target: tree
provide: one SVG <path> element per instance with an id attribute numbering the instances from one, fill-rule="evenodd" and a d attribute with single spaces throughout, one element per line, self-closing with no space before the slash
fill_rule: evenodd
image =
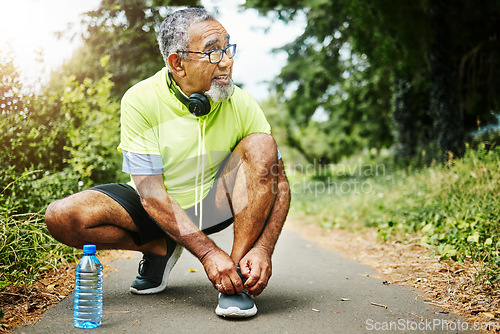
<path id="1" fill-rule="evenodd" d="M 52 199 L 60 198 L 76 191 L 83 186 L 88 187 L 98 183 L 120 182 L 124 180 L 121 171 L 121 158 L 117 148 L 119 141 L 119 103 L 111 98 L 111 89 L 113 84 L 110 79 L 111 75 L 105 69 L 109 57 L 102 58 L 100 65 L 104 68 L 105 75 L 96 81 L 88 78 L 79 83 L 74 77 L 66 78 L 60 90 L 46 88 L 36 94 L 25 87 L 19 79 L 19 74 L 10 57 L 2 57 L 0 63 L 0 193 L 0 210 L 7 208 L 23 213 L 39 211 Z"/>
<path id="2" fill-rule="evenodd" d="M 353 52 L 351 37 L 345 31 L 351 29 L 345 17 L 345 3 L 339 2 L 316 1 L 307 3 L 308 9 L 303 9 L 299 3 L 283 3 L 284 10 L 278 10 L 278 16 L 286 20 L 293 18 L 300 11 L 305 10 L 308 22 L 304 33 L 295 41 L 279 49 L 288 53 L 288 62 L 275 82 L 277 90 L 289 114 L 287 123 L 289 144 L 299 150 L 311 162 L 334 163 L 344 156 L 348 156 L 365 147 L 383 148 L 389 146 L 392 140 L 390 118 L 390 72 L 385 68 L 370 67 L 365 54 L 357 54 Z M 254 1 L 247 1 L 246 5 L 262 7 Z M 265 7 L 276 7 L 280 5 L 276 2 L 271 4 L 266 2 Z"/>
<path id="3" fill-rule="evenodd" d="M 97 81 L 105 74 L 99 64 L 100 58 L 105 55 L 110 55 L 109 71 L 112 75 L 113 87 L 112 96 L 119 99 L 126 90 L 139 81 L 148 77 L 155 73 L 165 65 L 158 48 L 155 32 L 165 17 L 175 10 L 174 6 L 196 6 L 200 2 L 196 0 L 181 1 L 177 0 L 102 0 L 98 9 L 85 13 L 82 22 L 85 28 L 82 36 L 83 40 L 83 45 L 75 51 L 71 59 L 63 67 L 61 72 L 53 74 L 53 85 L 64 76 L 73 75 L 80 83 L 86 77 Z"/>
<path id="4" fill-rule="evenodd" d="M 288 52 L 288 64 L 282 71 L 277 81 L 278 90 L 287 98 L 285 102 L 293 121 L 305 126 L 320 106 L 329 116 L 328 122 L 335 121 L 328 129 L 334 129 L 340 120 L 348 120 L 352 124 L 344 127 L 342 133 L 350 136 L 363 133 L 363 138 L 377 138 L 386 145 L 391 140 L 387 130 L 393 128 L 396 147 L 396 156 L 404 158 L 418 157 L 424 149 L 432 156 L 444 156 L 448 151 L 457 156 L 462 154 L 464 143 L 479 123 L 483 125 L 494 123 L 499 112 L 499 69 L 496 64 L 500 53 L 497 30 L 500 13 L 500 2 L 489 0 L 480 3 L 470 0 L 458 0 L 451 3 L 445 3 L 428 0 L 397 2 L 386 0 L 340 0 L 334 1 L 246 0 L 246 6 L 259 8 L 263 11 L 275 10 L 280 18 L 288 21 L 301 10 L 306 13 L 308 23 L 304 34 L 282 49 Z M 330 104 L 340 95 L 346 103 Z M 301 146 L 301 139 L 292 138 L 291 143 Z M 341 54 L 348 54 L 348 63 Z M 338 126 L 332 135 L 339 135 Z M 380 116 L 374 125 L 374 115 Z M 368 129 L 378 126 L 377 132 Z"/>
<path id="5" fill-rule="evenodd" d="M 26 106 L 30 97 L 25 97 L 26 92 L 23 92 L 23 86 L 19 79 L 19 73 L 13 63 L 13 58 L 9 55 L 0 54 L 0 113 L 1 117 L 0 128 L 0 168 L 4 169 L 17 164 L 15 163 L 25 163 L 25 161 L 16 161 L 15 152 L 21 147 L 23 140 L 23 136 L 28 131 L 27 127 L 23 126 L 23 120 L 26 118 L 27 110 Z"/>
<path id="6" fill-rule="evenodd" d="M 110 72 L 95 82 L 88 77 L 81 83 L 70 77 L 67 83 L 67 87 L 63 93 L 62 110 L 67 114 L 71 115 L 71 120 L 68 125 L 67 132 L 69 143 L 65 150 L 69 153 L 69 157 L 65 160 L 79 176 L 81 185 L 85 188 L 98 184 L 120 181 L 121 167 L 121 156 L 117 149 L 120 140 L 119 129 L 119 103 L 110 97 L 112 85 Z M 105 57 L 105 63 L 109 57 Z"/>
<path id="7" fill-rule="evenodd" d="M 62 148 L 67 144 L 66 137 L 64 133 L 65 123 L 64 115 L 59 113 L 60 105 L 56 96 L 49 97 L 43 94 L 37 95 L 28 88 L 23 85 L 19 78 L 19 73 L 13 64 L 12 58 L 4 56 L 0 64 L 1 85 L 0 90 L 0 112 L 2 119 L 0 123 L 0 169 L 5 170 L 9 169 L 17 173 L 32 169 L 54 170 L 62 168 L 65 155 Z"/>

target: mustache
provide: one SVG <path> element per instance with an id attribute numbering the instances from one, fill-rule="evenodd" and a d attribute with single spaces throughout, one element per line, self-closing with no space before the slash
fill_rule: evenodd
<path id="1" fill-rule="evenodd" d="M 228 77 L 229 81 L 227 84 L 221 84 L 215 80 L 218 80 L 215 78 L 211 79 L 211 83 L 212 85 L 223 86 L 221 87 L 228 85 L 234 84 L 233 79 Z"/>

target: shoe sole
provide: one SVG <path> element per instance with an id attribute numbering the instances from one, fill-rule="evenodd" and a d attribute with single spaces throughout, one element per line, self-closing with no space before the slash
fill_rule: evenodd
<path id="1" fill-rule="evenodd" d="M 243 310 L 237 307 L 229 307 L 225 309 L 218 306 L 217 307 L 215 311 L 218 316 L 226 317 L 239 318 L 244 318 L 251 317 L 257 314 L 257 308 L 255 304 L 251 309 Z"/>
<path id="2" fill-rule="evenodd" d="M 161 292 L 165 290 L 167 286 L 168 281 L 170 272 L 180 257 L 182 253 L 184 248 L 177 244 L 174 250 L 165 267 L 162 283 L 159 286 L 152 288 L 142 290 L 138 290 L 130 286 L 130 292 L 135 294 L 142 295 L 153 294 Z"/>

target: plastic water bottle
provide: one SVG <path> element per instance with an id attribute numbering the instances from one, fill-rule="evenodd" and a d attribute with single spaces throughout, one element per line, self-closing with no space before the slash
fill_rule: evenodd
<path id="1" fill-rule="evenodd" d="M 74 326 L 78 328 L 94 328 L 100 325 L 102 320 L 102 266 L 96 256 L 96 245 L 84 245 L 83 250 L 84 255 L 78 264 L 75 270 L 75 282 L 74 305 Z"/>

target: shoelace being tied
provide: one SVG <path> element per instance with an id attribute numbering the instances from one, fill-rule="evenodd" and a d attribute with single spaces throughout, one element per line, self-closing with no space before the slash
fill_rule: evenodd
<path id="1" fill-rule="evenodd" d="M 148 255 L 150 254 L 145 254 L 144 253 L 143 258 L 139 263 L 138 273 L 142 276 L 146 276 L 146 277 L 151 275 L 152 268 L 151 263 L 151 256 Z"/>

